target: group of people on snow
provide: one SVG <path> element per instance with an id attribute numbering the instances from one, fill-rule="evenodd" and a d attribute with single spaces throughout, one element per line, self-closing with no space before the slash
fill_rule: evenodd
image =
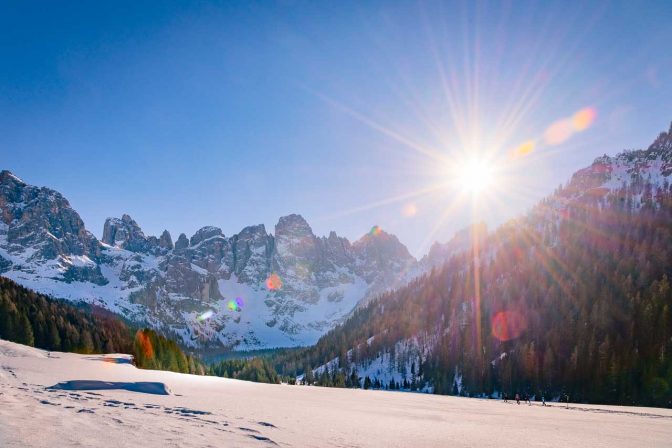
<path id="1" fill-rule="evenodd" d="M 516 404 L 520 405 L 521 400 L 531 406 L 530 394 L 526 393 L 522 395 L 517 392 L 514 397 Z M 504 402 L 507 403 L 509 402 L 509 396 L 505 391 L 502 396 Z M 541 398 L 542 406 L 547 406 L 544 394 L 541 394 Z M 565 398 L 568 404 L 569 401 L 569 396 L 565 394 L 564 398 Z"/>

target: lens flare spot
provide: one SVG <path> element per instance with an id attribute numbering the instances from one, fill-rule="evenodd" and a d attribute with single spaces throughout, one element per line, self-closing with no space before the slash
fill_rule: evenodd
<path id="1" fill-rule="evenodd" d="M 212 317 L 214 313 L 212 310 L 208 310 L 201 314 L 202 315 L 197 316 L 197 320 L 200 321 L 204 321 Z"/>
<path id="2" fill-rule="evenodd" d="M 589 107 L 581 110 L 575 113 L 572 118 L 572 123 L 575 130 L 580 131 L 585 130 L 592 125 L 597 115 L 596 109 Z"/>
<path id="3" fill-rule="evenodd" d="M 379 226 L 378 225 L 374 225 L 371 229 L 369 233 L 370 236 L 379 236 L 382 232 L 382 228 Z"/>
<path id="4" fill-rule="evenodd" d="M 597 115 L 596 109 L 591 107 L 587 107 L 578 111 L 569 118 L 556 121 L 547 128 L 544 134 L 544 142 L 549 145 L 557 145 L 564 142 L 577 132 L 581 132 L 589 128 L 595 120 Z"/>
<path id="5" fill-rule="evenodd" d="M 549 126 L 546 130 L 544 134 L 544 140 L 546 144 L 551 145 L 556 145 L 560 144 L 564 142 L 572 136 L 574 130 L 571 120 L 564 119 L 555 122 Z"/>
<path id="6" fill-rule="evenodd" d="M 266 285 L 267 289 L 272 290 L 279 290 L 281 289 L 283 284 L 281 279 L 279 275 L 275 273 L 273 273 L 267 278 L 266 283 Z"/>
<path id="7" fill-rule="evenodd" d="M 418 210 L 416 205 L 412 203 L 408 203 L 403 207 L 402 212 L 403 216 L 408 217 L 412 217 L 416 215 Z"/>
<path id="8" fill-rule="evenodd" d="M 239 309 L 243 309 L 241 308 L 244 307 L 244 302 L 243 298 L 239 297 L 238 296 L 235 300 L 235 302 Z"/>
<path id="9" fill-rule="evenodd" d="M 230 300 L 227 304 L 227 308 L 231 311 L 240 311 L 240 310 L 235 300 Z"/>
<path id="10" fill-rule="evenodd" d="M 515 311 L 500 311 L 492 319 L 491 325 L 492 331 L 492 335 L 497 339 L 501 341 L 507 341 L 520 337 L 527 327 L 527 324 L 522 314 Z"/>
<path id="11" fill-rule="evenodd" d="M 525 142 L 516 148 L 512 151 L 512 156 L 515 157 L 522 157 L 526 156 L 530 154 L 534 151 L 535 147 L 535 142 L 531 140 Z"/>

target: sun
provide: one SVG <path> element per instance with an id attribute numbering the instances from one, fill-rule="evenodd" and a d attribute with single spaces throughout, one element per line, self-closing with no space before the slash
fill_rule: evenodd
<path id="1" fill-rule="evenodd" d="M 469 159 L 455 165 L 453 176 L 459 188 L 465 192 L 470 193 L 475 195 L 486 191 L 494 185 L 494 169 L 492 165 L 485 160 L 479 159 Z"/>

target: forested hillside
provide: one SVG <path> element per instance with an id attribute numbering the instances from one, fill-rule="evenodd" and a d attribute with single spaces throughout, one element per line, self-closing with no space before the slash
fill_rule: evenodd
<path id="1" fill-rule="evenodd" d="M 132 353 L 133 341 L 131 329 L 118 319 L 94 309 L 84 310 L 61 301 L 54 300 L 25 288 L 8 279 L 0 277 L 0 337 L 12 341 L 27 345 L 54 351 L 89 353 Z"/>
<path id="2" fill-rule="evenodd" d="M 176 343 L 148 329 L 134 330 L 114 315 L 104 310 L 89 306 L 79 308 L 67 302 L 52 299 L 23 287 L 8 279 L 0 277 L 0 338 L 27 345 L 54 351 L 85 353 L 120 353 L 133 354 L 136 365 L 141 368 L 165 370 L 187 373 L 204 373 L 203 366 L 191 356 L 185 355 Z"/>
<path id="3" fill-rule="evenodd" d="M 266 357 L 257 357 L 250 359 L 237 359 L 223 360 L 210 366 L 208 370 L 209 374 L 222 377 L 265 383 L 273 383 L 280 384 L 281 378 L 277 373 L 273 366 Z"/>
<path id="4" fill-rule="evenodd" d="M 379 387 L 434 390 L 438 394 L 487 395 L 520 392 L 550 398 L 569 395 L 572 400 L 602 403 L 672 406 L 672 201 L 672 189 L 664 176 L 670 176 L 670 145 L 623 154 L 612 160 L 608 158 L 575 175 L 570 183 L 533 209 L 527 216 L 504 225 L 492 234 L 475 237 L 471 249 L 451 258 L 445 265 L 395 292 L 381 296 L 305 351 L 275 358 L 279 372 L 289 374 L 305 373 L 308 380 L 324 385 L 347 385 L 349 377 Z M 624 182 L 615 186 L 616 170 L 623 170 Z M 646 170 L 655 163 L 659 174 Z"/>

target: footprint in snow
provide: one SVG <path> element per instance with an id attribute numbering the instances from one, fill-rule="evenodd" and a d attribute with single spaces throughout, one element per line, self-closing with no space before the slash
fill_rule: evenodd
<path id="1" fill-rule="evenodd" d="M 265 442 L 273 445 L 277 445 L 277 443 L 267 437 L 258 435 L 251 434 L 247 436 L 254 439 L 255 439 L 259 441 Z"/>
<path id="2" fill-rule="evenodd" d="M 47 400 L 40 400 L 40 403 L 55 406 L 60 406 L 60 403 L 54 403 Z"/>
<path id="3" fill-rule="evenodd" d="M 175 408 L 166 408 L 166 412 L 169 411 L 181 414 L 184 416 L 205 415 L 211 415 L 212 413 L 207 411 L 195 410 L 187 408 L 181 407 L 177 407 Z"/>

